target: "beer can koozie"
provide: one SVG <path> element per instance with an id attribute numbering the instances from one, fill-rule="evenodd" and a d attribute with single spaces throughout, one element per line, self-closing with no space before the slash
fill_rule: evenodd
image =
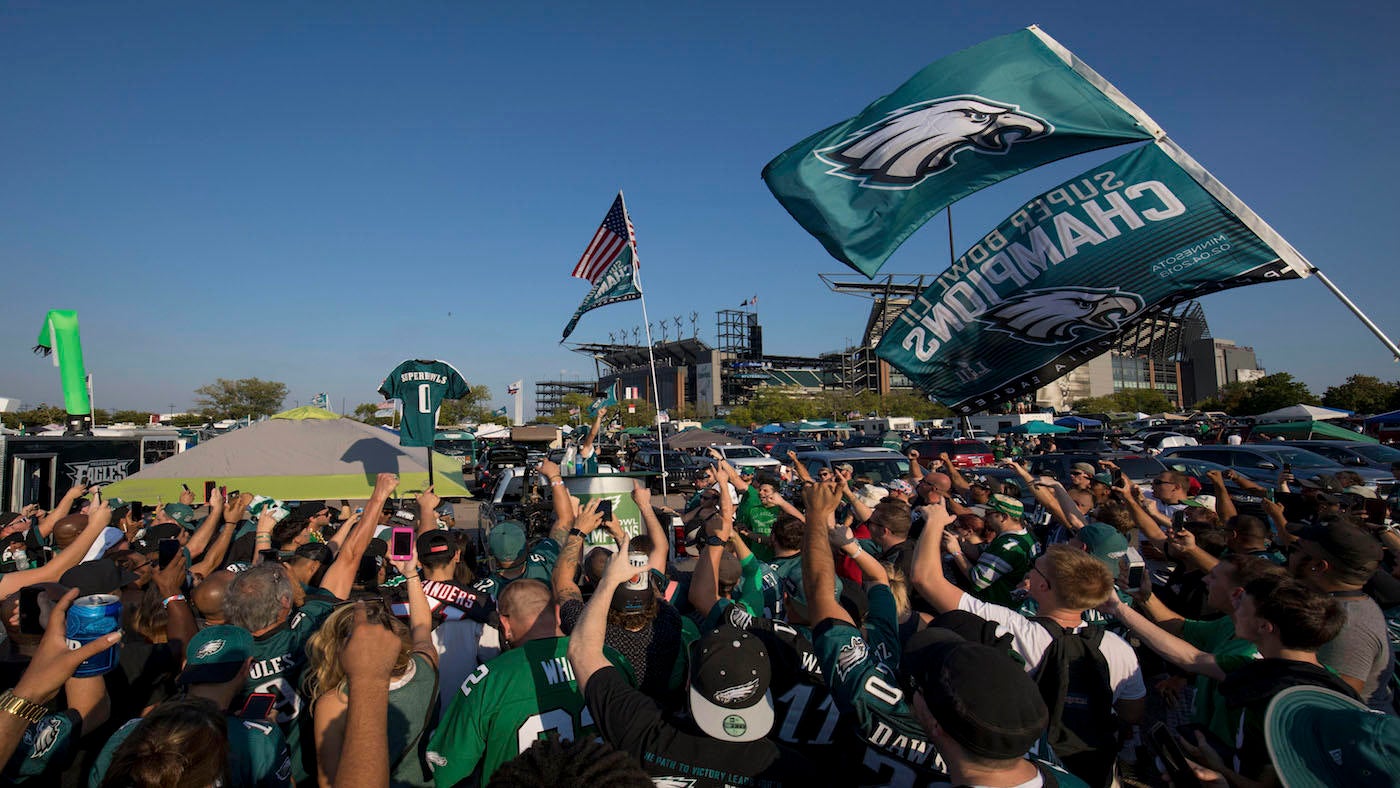
<path id="1" fill-rule="evenodd" d="M 95 594 L 78 598 L 69 609 L 66 621 L 66 636 L 69 649 L 75 650 L 92 641 L 115 631 L 120 627 L 122 607 L 119 597 L 109 594 Z M 117 644 L 83 661 L 74 673 L 74 677 L 86 677 L 104 674 L 115 667 L 117 659 Z"/>
<path id="2" fill-rule="evenodd" d="M 629 590 L 638 591 L 648 589 L 650 580 L 648 567 L 649 557 L 646 553 L 636 552 L 629 552 L 628 558 L 630 565 L 639 570 L 638 574 L 633 576 L 624 586 Z"/>

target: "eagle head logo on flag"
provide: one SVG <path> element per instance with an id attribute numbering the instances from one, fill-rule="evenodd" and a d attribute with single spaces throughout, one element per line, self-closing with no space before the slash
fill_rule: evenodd
<path id="1" fill-rule="evenodd" d="M 969 150 L 979 153 L 1002 155 L 1010 151 L 1014 144 L 1048 137 L 1055 130 L 1048 121 L 1020 111 L 1018 106 L 971 95 L 963 95 L 924 101 L 899 108 L 880 121 L 861 129 L 838 145 L 814 151 L 814 155 L 832 166 L 829 174 L 858 181 L 865 188 L 911 189 L 929 177 L 953 167 L 958 153 Z"/>
<path id="2" fill-rule="evenodd" d="M 1145 308 L 1142 296 L 1115 288 L 1062 287 L 1033 290 L 1007 298 L 977 318 L 992 328 L 1012 335 L 1024 342 L 1046 345 L 1060 344 L 1102 333 L 1117 331 Z"/>

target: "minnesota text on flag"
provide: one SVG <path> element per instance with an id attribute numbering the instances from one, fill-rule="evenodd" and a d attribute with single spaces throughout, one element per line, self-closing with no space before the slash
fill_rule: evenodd
<path id="1" fill-rule="evenodd" d="M 629 245 L 623 248 L 618 256 L 593 285 L 563 331 L 561 342 L 570 335 L 585 312 L 614 303 L 641 298 L 641 292 L 637 284 L 633 248 Z"/>
<path id="2" fill-rule="evenodd" d="M 1079 153 L 1161 135 L 1159 129 L 1135 105 L 1048 35 L 1033 27 L 974 46 L 931 64 L 889 95 L 872 103 L 860 114 L 810 136 L 772 160 L 763 171 L 763 179 L 786 210 L 836 258 L 870 277 L 905 239 L 939 211 L 967 195 L 1019 173 Z"/>
<path id="3" fill-rule="evenodd" d="M 577 278 L 583 278 L 595 283 L 605 272 L 625 246 L 631 246 L 633 250 L 633 265 L 638 264 L 635 252 L 635 230 L 627 214 L 623 200 L 623 194 L 619 192 L 603 221 L 579 261 L 574 268 L 571 275 Z"/>
<path id="4" fill-rule="evenodd" d="M 1113 347 L 1117 337 L 1159 309 L 1211 292 L 1249 284 L 1309 275 L 1310 265 L 1285 241 L 1183 151 L 1165 139 L 1112 160 L 1030 201 L 969 250 L 894 321 L 877 348 L 877 354 L 905 373 L 913 383 L 959 413 L 975 412 L 1030 393 Z"/>

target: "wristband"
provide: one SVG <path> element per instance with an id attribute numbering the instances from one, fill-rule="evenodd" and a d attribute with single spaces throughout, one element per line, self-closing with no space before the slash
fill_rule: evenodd
<path id="1" fill-rule="evenodd" d="M 572 527 L 567 534 L 570 536 L 578 536 L 581 538 L 586 538 L 587 535 L 580 529 L 576 527 Z"/>
<path id="2" fill-rule="evenodd" d="M 417 580 L 421 582 L 421 578 L 419 573 L 412 574 L 403 574 L 404 579 L 409 582 Z"/>
<path id="3" fill-rule="evenodd" d="M 563 480 L 556 478 L 550 482 L 550 486 L 554 487 L 558 487 L 565 486 Z"/>
<path id="4" fill-rule="evenodd" d="M 838 547 L 842 547 L 856 542 L 856 537 L 852 535 L 844 539 L 833 541 L 833 544 Z"/>
<path id="5" fill-rule="evenodd" d="M 162 608 L 166 609 L 171 602 L 180 601 L 187 601 L 185 596 L 182 594 L 176 594 L 165 598 L 162 602 Z"/>
<path id="6" fill-rule="evenodd" d="M 726 542 L 717 535 L 712 534 L 705 537 L 705 545 L 713 547 L 719 547 L 725 545 Z"/>

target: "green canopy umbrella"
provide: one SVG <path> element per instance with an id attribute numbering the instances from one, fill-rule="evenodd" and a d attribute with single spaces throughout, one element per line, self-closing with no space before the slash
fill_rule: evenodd
<path id="1" fill-rule="evenodd" d="M 1253 434 L 1279 435 L 1296 440 L 1318 439 L 1339 440 L 1367 443 L 1380 443 L 1377 439 L 1325 421 L 1297 421 L 1293 422 L 1260 424 L 1255 426 Z"/>
<path id="2" fill-rule="evenodd" d="M 713 419 L 702 423 L 702 428 L 708 430 L 716 430 L 731 426 L 728 422 L 722 419 Z"/>
<path id="3" fill-rule="evenodd" d="M 998 432 L 1035 435 L 1044 434 L 1055 434 L 1073 432 L 1072 428 L 1057 425 L 1041 421 L 1035 421 L 1004 428 Z"/>
<path id="4" fill-rule="evenodd" d="M 645 436 L 651 434 L 651 431 L 643 427 L 630 427 L 624 429 L 622 433 L 632 436 Z"/>

